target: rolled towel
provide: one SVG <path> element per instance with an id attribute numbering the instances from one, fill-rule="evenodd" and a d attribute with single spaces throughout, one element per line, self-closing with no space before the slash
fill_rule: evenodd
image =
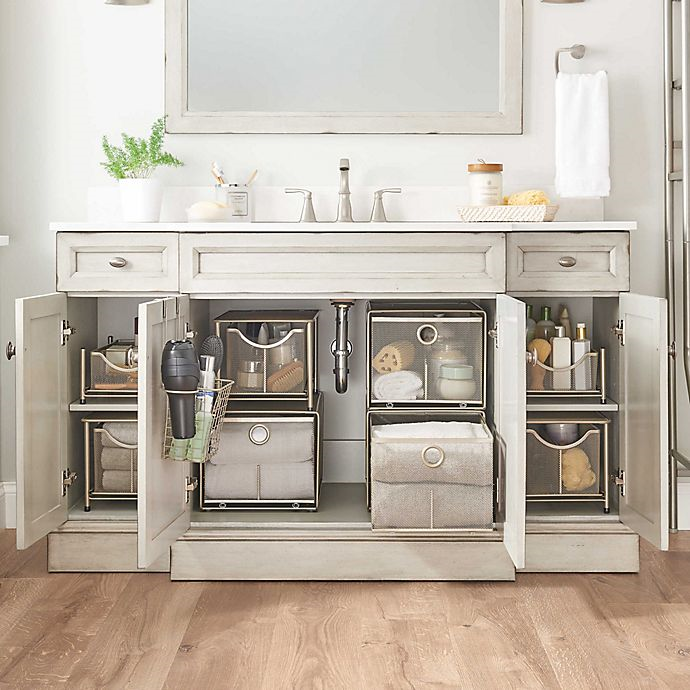
<path id="1" fill-rule="evenodd" d="M 258 465 L 253 463 L 238 463 L 230 465 L 215 465 L 207 462 L 204 469 L 204 489 L 206 498 L 220 500 L 224 499 L 233 500 L 256 500 L 258 496 Z"/>
<path id="2" fill-rule="evenodd" d="M 100 459 L 100 465 L 105 470 L 114 470 L 129 471 L 133 468 L 135 472 L 137 468 L 137 452 L 132 450 L 116 447 L 104 447 L 101 452 Z"/>
<path id="3" fill-rule="evenodd" d="M 128 445 L 136 445 L 138 441 L 138 430 L 136 420 L 129 422 L 108 422 L 103 425 L 103 429 L 115 439 L 121 443 Z M 105 434 L 101 434 L 103 446 L 114 447 L 119 447 Z"/>
<path id="4" fill-rule="evenodd" d="M 116 470 L 104 470 L 102 478 L 102 485 L 103 491 L 113 493 L 136 493 L 137 489 L 137 472 L 132 473 L 128 471 Z"/>
<path id="5" fill-rule="evenodd" d="M 372 426 L 372 438 L 379 439 L 395 439 L 408 438 L 428 440 L 447 439 L 490 439 L 490 434 L 482 424 L 469 422 L 456 422 L 430 421 L 428 422 L 413 422 L 409 423 L 376 425 Z"/>
<path id="6" fill-rule="evenodd" d="M 392 401 L 421 399 L 423 396 L 423 381 L 417 373 L 410 371 L 399 371 L 381 375 L 375 378 L 373 385 L 373 390 L 375 398 L 379 400 L 388 400 Z"/>

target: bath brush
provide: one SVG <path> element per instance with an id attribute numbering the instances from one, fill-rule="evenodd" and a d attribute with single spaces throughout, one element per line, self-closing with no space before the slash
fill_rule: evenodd
<path id="1" fill-rule="evenodd" d="M 300 361 L 293 361 L 283 367 L 268 378 L 267 383 L 268 392 L 285 393 L 293 391 L 294 389 L 303 385 L 304 377 L 304 364 Z"/>

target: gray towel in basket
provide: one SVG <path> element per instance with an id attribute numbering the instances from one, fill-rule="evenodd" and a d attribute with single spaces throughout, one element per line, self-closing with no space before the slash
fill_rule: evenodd
<path id="1" fill-rule="evenodd" d="M 102 469 L 107 470 L 118 470 L 129 471 L 132 469 L 137 470 L 137 452 L 128 449 L 117 447 L 105 447 L 101 449 L 100 462 Z"/>
<path id="2" fill-rule="evenodd" d="M 118 441 L 127 445 L 136 445 L 138 442 L 138 433 L 137 422 L 134 420 L 130 422 L 107 422 L 102 427 L 114 438 Z M 101 434 L 103 446 L 114 447 L 119 447 L 109 439 L 106 434 Z"/>
<path id="3" fill-rule="evenodd" d="M 104 492 L 119 493 L 128 493 L 137 491 L 137 472 L 132 473 L 128 471 L 118 470 L 104 470 L 102 478 L 102 487 Z"/>

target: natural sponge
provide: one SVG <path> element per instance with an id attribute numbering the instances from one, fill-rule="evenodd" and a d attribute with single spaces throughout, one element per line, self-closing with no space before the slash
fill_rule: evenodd
<path id="1" fill-rule="evenodd" d="M 562 483 L 565 490 L 575 492 L 581 492 L 592 487 L 596 481 L 596 476 L 593 470 L 588 456 L 582 449 L 576 448 L 571 448 L 564 452 L 561 460 L 562 468 Z"/>
<path id="2" fill-rule="evenodd" d="M 544 191 L 540 190 L 528 190 L 517 193 L 504 197 L 504 204 L 521 206 L 528 205 L 549 205 L 550 201 Z"/>

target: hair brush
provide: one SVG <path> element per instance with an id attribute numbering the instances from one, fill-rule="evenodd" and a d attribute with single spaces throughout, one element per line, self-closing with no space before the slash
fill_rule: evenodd
<path id="1" fill-rule="evenodd" d="M 222 364 L 224 353 L 224 347 L 222 339 L 215 335 L 211 335 L 206 337 L 201 346 L 199 353 L 202 355 L 211 356 L 215 358 L 215 370 L 219 372 Z"/>

